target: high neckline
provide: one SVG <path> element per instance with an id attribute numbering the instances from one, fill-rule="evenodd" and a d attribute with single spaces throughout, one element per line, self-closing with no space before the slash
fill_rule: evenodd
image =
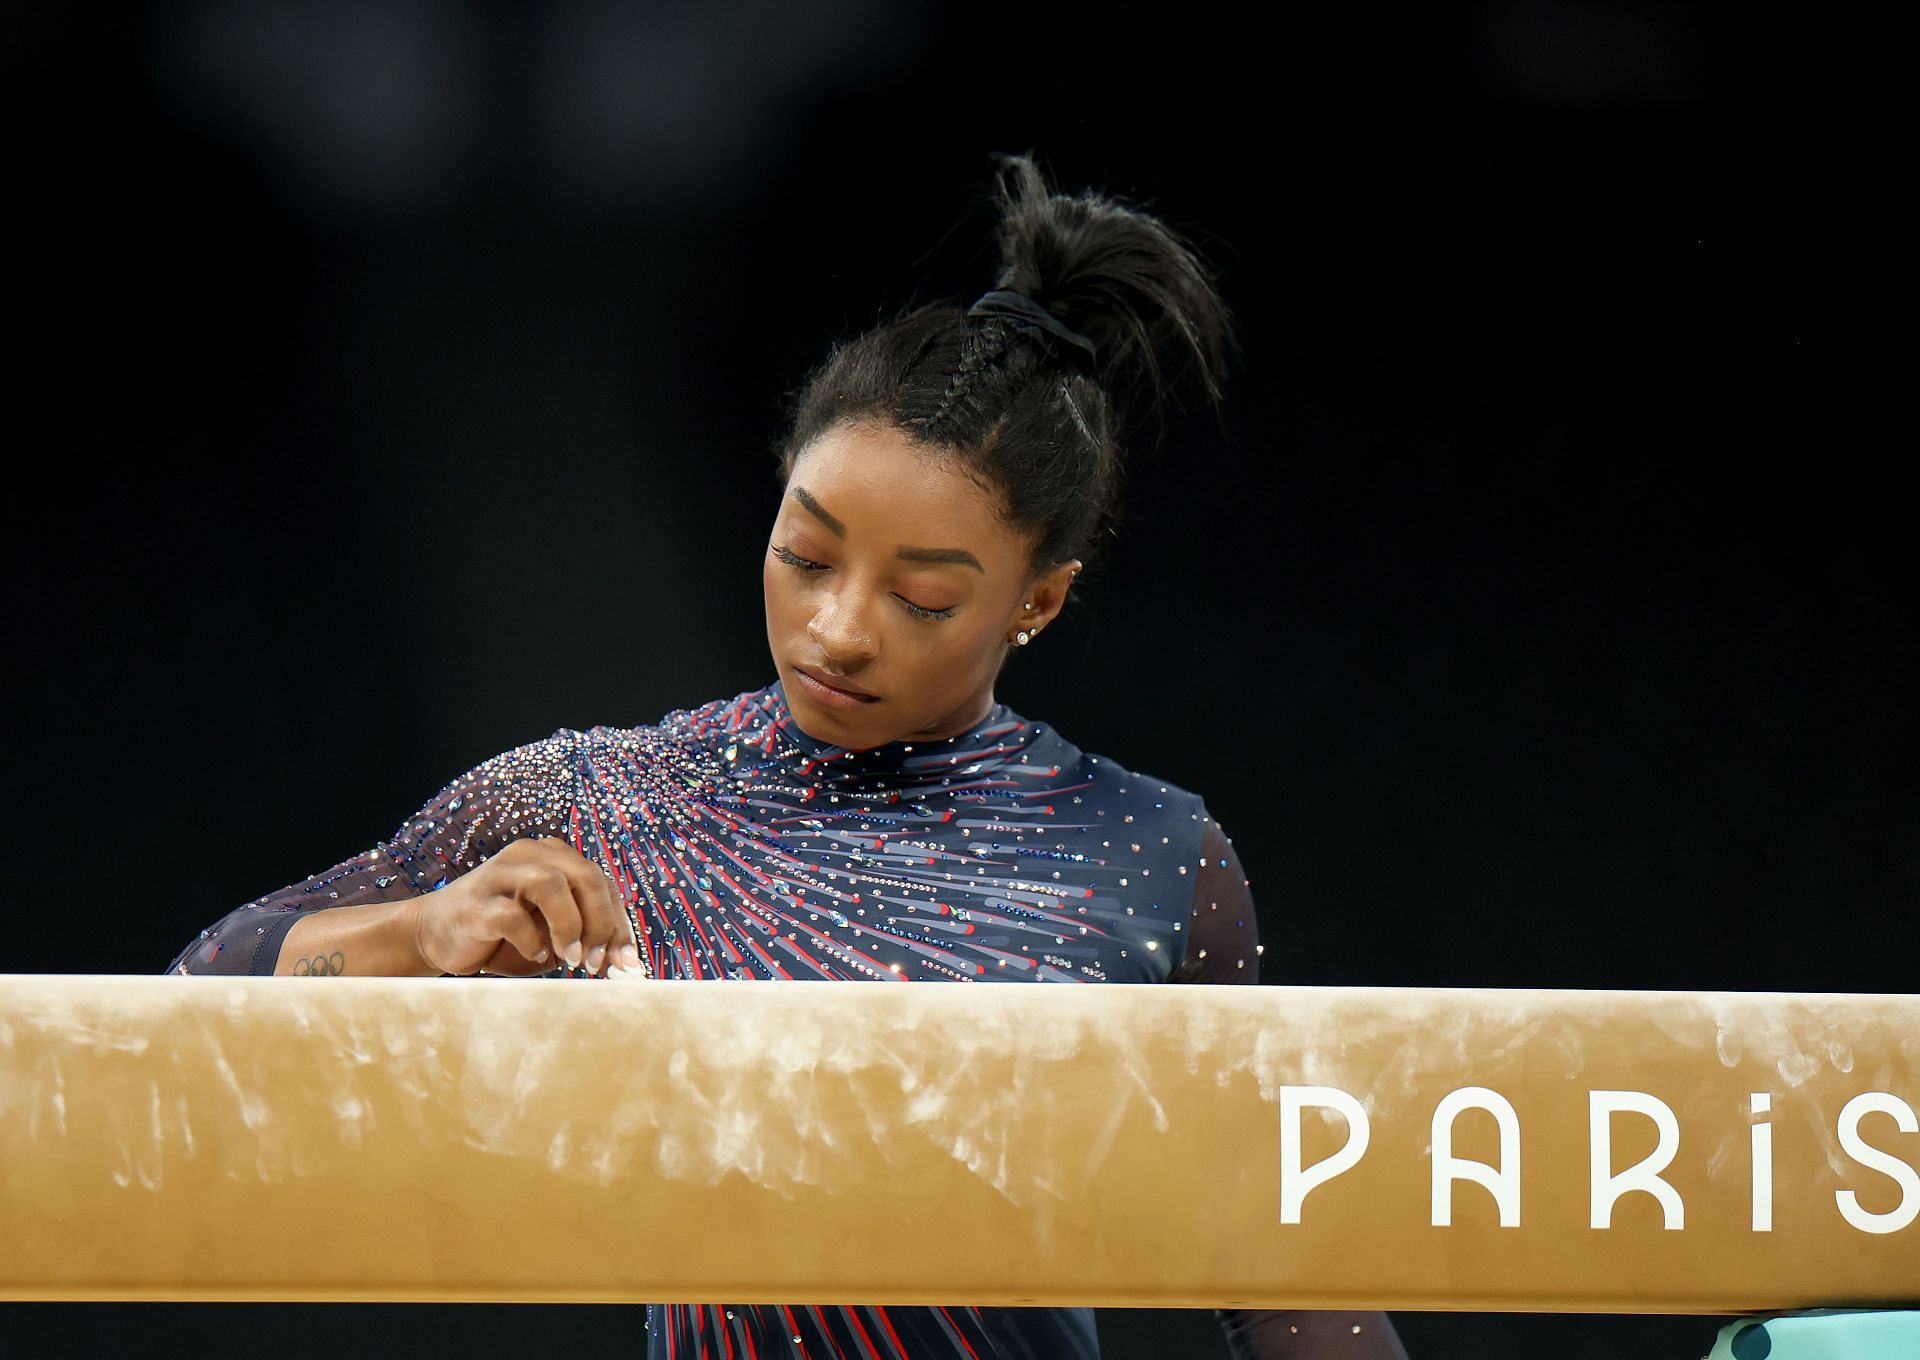
<path id="1" fill-rule="evenodd" d="M 802 750 L 810 763 L 823 764 L 830 761 L 840 768 L 853 767 L 866 771 L 927 766 L 934 760 L 989 749 L 1002 758 L 1029 745 L 1042 729 L 1011 710 L 1005 702 L 997 700 L 981 719 L 962 732 L 947 738 L 900 740 L 869 748 L 854 749 L 818 739 L 807 733 L 794 718 L 782 679 L 777 679 L 768 688 L 779 732 Z"/>

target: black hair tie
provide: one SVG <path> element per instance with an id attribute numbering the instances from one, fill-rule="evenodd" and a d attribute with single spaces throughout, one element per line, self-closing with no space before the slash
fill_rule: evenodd
<path id="1" fill-rule="evenodd" d="M 1090 377 L 1095 373 L 1096 345 L 1087 336 L 1068 327 L 1057 317 L 1029 296 L 1011 289 L 993 289 L 984 294 L 968 309 L 967 316 L 1001 317 L 1017 324 L 1033 327 L 1067 343 L 1072 349 L 1069 354 Z"/>

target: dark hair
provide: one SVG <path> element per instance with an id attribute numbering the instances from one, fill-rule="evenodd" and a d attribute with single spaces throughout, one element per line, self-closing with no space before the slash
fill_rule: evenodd
<path id="1" fill-rule="evenodd" d="M 1071 345 L 998 316 L 968 317 L 966 305 L 940 301 L 912 308 L 851 341 L 839 343 L 796 391 L 779 455 L 783 482 L 808 443 L 838 425 L 864 423 L 895 428 L 921 447 L 956 458 L 965 472 L 997 498 L 1004 518 L 1032 538 L 1035 571 L 1076 557 L 1086 561 L 1117 521 L 1123 482 L 1122 445 L 1142 405 L 1156 416 L 1156 439 L 1164 433 L 1164 407 L 1181 372 L 1167 372 L 1164 352 L 1196 371 L 1208 400 L 1218 409 L 1228 352 L 1235 347 L 1231 318 L 1203 261 L 1161 220 L 1106 196 L 1052 194 L 1031 154 L 996 156 L 1001 268 L 993 286 L 1026 294 L 1097 345 L 1097 366 L 1089 376 Z"/>

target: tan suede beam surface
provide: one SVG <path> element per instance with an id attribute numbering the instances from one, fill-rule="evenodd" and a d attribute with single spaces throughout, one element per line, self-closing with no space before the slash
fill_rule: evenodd
<path id="1" fill-rule="evenodd" d="M 17 1299 L 687 1301 L 1713 1312 L 1920 1302 L 1920 999 L 1903 996 L 1188 986 L 747 985 L 719 982 L 4 976 L 0 989 L 0 1297 Z"/>

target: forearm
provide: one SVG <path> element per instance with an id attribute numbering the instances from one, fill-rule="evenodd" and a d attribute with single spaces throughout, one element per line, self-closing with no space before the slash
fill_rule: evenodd
<path id="1" fill-rule="evenodd" d="M 290 928 L 281 944 L 273 975 L 320 976 L 343 974 L 370 976 L 442 976 L 441 970 L 425 962 L 417 949 L 414 924 L 419 896 L 390 901 L 332 908 L 305 915 Z"/>

